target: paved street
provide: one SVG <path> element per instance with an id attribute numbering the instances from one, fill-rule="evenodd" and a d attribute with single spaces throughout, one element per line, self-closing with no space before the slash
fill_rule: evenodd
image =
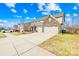
<path id="1" fill-rule="evenodd" d="M 41 33 L 43 32 L 37 33 L 39 32 L 31 34 L 27 34 L 23 35 L 15 36 L 9 33 L 3 33 L 8 37 L 0 39 L 0 56 L 55 56 L 55 55 L 48 51 L 38 46 L 40 44 L 45 41 L 49 38 L 57 34 L 55 30 L 53 32 L 49 33 Z M 53 33 L 53 34 L 52 35 L 52 33 Z"/>

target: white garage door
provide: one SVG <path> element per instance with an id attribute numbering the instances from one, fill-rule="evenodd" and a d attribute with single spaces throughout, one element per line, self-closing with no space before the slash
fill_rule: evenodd
<path id="1" fill-rule="evenodd" d="M 45 33 L 54 33 L 52 32 L 58 33 L 58 27 L 45 27 L 44 30 Z M 42 32 L 42 28 L 40 27 L 38 27 L 37 30 L 38 32 Z"/>
<path id="2" fill-rule="evenodd" d="M 40 32 L 42 32 L 42 28 L 41 27 L 37 27 L 37 31 Z"/>

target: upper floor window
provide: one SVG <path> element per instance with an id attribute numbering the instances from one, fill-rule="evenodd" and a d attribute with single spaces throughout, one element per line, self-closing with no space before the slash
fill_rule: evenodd
<path id="1" fill-rule="evenodd" d="M 50 23 L 52 20 L 51 18 L 48 19 Z"/>

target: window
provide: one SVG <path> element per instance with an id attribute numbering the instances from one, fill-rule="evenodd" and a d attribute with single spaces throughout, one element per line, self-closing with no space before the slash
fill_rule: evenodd
<path id="1" fill-rule="evenodd" d="M 53 19 L 49 18 L 49 22 L 53 21 L 51 20 Z"/>
<path id="2" fill-rule="evenodd" d="M 57 17 L 57 21 L 61 24 L 63 19 L 63 17 L 59 17 L 58 19 Z"/>

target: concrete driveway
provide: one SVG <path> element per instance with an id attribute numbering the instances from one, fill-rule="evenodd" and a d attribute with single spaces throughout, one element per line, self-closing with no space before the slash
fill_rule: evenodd
<path id="1" fill-rule="evenodd" d="M 4 38 L 0 39 L 0 56 L 55 56 L 55 55 L 48 51 L 44 49 L 39 47 L 38 45 L 45 41 L 51 37 L 57 34 L 58 33 L 56 29 L 54 29 L 53 32 L 48 33 L 48 32 L 45 33 L 39 32 L 31 34 L 27 34 L 18 36 L 11 35 L 13 34 L 6 33 L 4 34 L 8 37 L 6 38 Z"/>

